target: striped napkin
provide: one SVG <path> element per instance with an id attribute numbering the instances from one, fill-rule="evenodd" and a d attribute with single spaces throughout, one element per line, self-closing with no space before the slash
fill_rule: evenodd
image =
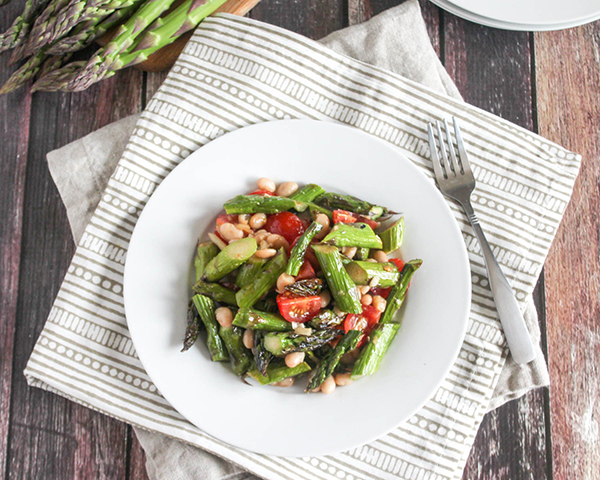
<path id="1" fill-rule="evenodd" d="M 128 242 L 139 214 L 155 188 L 177 164 L 198 148 L 222 134 L 255 123 L 279 119 L 305 118 L 346 123 L 395 145 L 431 178 L 426 123 L 454 115 L 459 119 L 479 186 L 473 199 L 494 250 L 523 307 L 533 289 L 571 193 L 579 167 L 580 157 L 504 120 L 381 69 L 347 58 L 299 35 L 252 20 L 223 14 L 205 21 L 191 39 L 171 73 L 140 118 L 127 147 L 84 234 L 46 324 L 25 371 L 29 384 L 55 392 L 133 425 L 161 433 L 210 451 L 261 477 L 272 479 L 458 479 L 508 353 L 489 290 L 479 246 L 459 208 L 450 204 L 465 237 L 472 267 L 473 299 L 468 332 L 457 360 L 446 380 L 425 407 L 402 426 L 377 441 L 340 454 L 316 458 L 284 458 L 259 455 L 232 447 L 203 433 L 178 414 L 157 391 L 136 356 L 123 315 L 122 276 Z"/>

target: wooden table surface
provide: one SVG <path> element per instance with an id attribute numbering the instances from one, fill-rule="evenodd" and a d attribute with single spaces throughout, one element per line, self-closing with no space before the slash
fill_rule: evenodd
<path id="1" fill-rule="evenodd" d="M 544 33 L 508 32 L 476 25 L 453 16 L 422 0 L 422 9 L 434 47 L 466 101 L 509 120 L 583 155 L 582 169 L 535 294 L 552 383 L 551 389 L 539 389 L 490 413 L 484 419 L 464 473 L 464 479 L 500 479 L 571 480 L 600 478 L 600 256 L 600 22 L 564 31 Z M 42 390 L 27 387 L 22 373 L 75 250 L 64 207 L 47 169 L 45 154 L 112 122 L 143 109 L 164 78 L 164 74 L 144 74 L 130 68 L 84 92 L 73 94 L 31 94 L 25 89 L 0 98 L 0 260 L 0 467 L 5 479 L 145 479 L 144 456 L 131 427 Z M 358 23 L 396 4 L 401 0 L 264 0 L 250 14 L 254 18 L 275 24 L 316 39 L 341 28 Z M 25 1 L 15 0 L 0 15 L 0 29 L 6 29 Z M 4 82 L 11 72 L 6 54 L 0 57 L 0 82 Z"/>

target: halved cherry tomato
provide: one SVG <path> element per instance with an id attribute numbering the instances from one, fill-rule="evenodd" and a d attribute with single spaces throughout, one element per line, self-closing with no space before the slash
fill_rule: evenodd
<path id="1" fill-rule="evenodd" d="M 274 214 L 268 216 L 267 222 L 264 228 L 269 232 L 283 236 L 290 244 L 305 231 L 306 228 L 300 218 L 292 213 L 287 211 Z"/>
<path id="2" fill-rule="evenodd" d="M 286 320 L 290 322 L 305 323 L 317 315 L 321 308 L 321 299 L 318 295 L 303 297 L 287 293 L 277 295 L 277 302 L 280 313 Z"/>
<path id="3" fill-rule="evenodd" d="M 405 264 L 401 259 L 397 258 L 390 258 L 389 261 L 395 264 L 398 269 L 398 271 L 402 271 L 403 268 Z"/>
<path id="4" fill-rule="evenodd" d="M 370 288 L 370 292 L 374 295 L 378 295 L 384 297 L 382 298 L 387 298 L 392 288 L 393 287 L 385 287 L 387 288 L 381 287 L 372 287 Z"/>
<path id="5" fill-rule="evenodd" d="M 342 210 L 333 210 L 333 217 L 334 223 L 353 223 L 358 222 L 365 223 L 374 229 L 380 226 L 380 223 L 373 220 L 367 217 L 358 214 L 353 212 Z"/>
<path id="6" fill-rule="evenodd" d="M 296 281 L 307 279 L 309 279 L 316 278 L 316 274 L 311 264 L 308 260 L 304 260 L 303 264 L 295 278 Z"/>
<path id="7" fill-rule="evenodd" d="M 357 347 L 361 347 L 367 342 L 370 332 L 380 319 L 381 313 L 374 307 L 370 305 L 366 306 L 363 306 L 363 312 L 360 314 L 348 314 L 344 322 L 344 329 L 345 333 L 351 330 L 359 330 L 364 332 L 364 334 L 359 342 Z"/>
<path id="8" fill-rule="evenodd" d="M 338 209 L 333 211 L 333 219 L 334 223 L 355 223 L 357 220 L 352 212 L 347 211 Z"/>
<path id="9" fill-rule="evenodd" d="M 256 195 L 269 196 L 273 196 L 276 195 L 272 192 L 265 190 L 258 189 L 250 193 L 249 195 Z"/>
<path id="10" fill-rule="evenodd" d="M 228 214 L 222 214 L 217 217 L 216 224 L 217 226 L 221 226 L 222 224 L 227 223 L 237 224 L 238 222 L 238 215 L 232 214 L 226 215 Z"/>

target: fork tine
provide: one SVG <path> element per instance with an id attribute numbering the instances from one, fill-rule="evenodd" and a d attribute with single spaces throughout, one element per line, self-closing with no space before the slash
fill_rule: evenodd
<path id="1" fill-rule="evenodd" d="M 442 133 L 441 124 L 438 120 L 436 123 L 439 143 L 440 143 L 440 149 L 442 157 L 441 164 L 445 172 L 445 177 L 450 179 L 452 171 L 450 168 L 450 165 L 446 150 L 444 139 Z"/>
<path id="2" fill-rule="evenodd" d="M 432 124 L 428 124 L 428 129 L 430 148 L 430 153 L 432 160 L 434 174 L 438 183 L 444 179 L 444 174 L 441 168 L 440 161 L 435 140 Z"/>
<path id="3" fill-rule="evenodd" d="M 452 169 L 458 176 L 461 172 L 455 152 L 454 144 L 452 140 L 448 123 L 446 119 L 444 119 L 446 137 L 452 165 Z"/>
<path id="4" fill-rule="evenodd" d="M 463 170 L 465 173 L 472 174 L 470 165 L 467 154 L 461 134 L 456 117 L 452 116 L 454 127 L 456 140 L 460 159 Z"/>

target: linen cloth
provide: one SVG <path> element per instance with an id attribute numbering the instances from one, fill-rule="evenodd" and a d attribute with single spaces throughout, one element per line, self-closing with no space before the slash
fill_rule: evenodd
<path id="1" fill-rule="evenodd" d="M 85 233 L 49 320 L 26 371 L 30 383 L 47 388 L 136 425 L 166 433 L 231 459 L 249 470 L 267 478 L 311 477 L 418 478 L 419 472 L 430 472 L 430 478 L 456 478 L 460 475 L 479 422 L 488 405 L 505 358 L 502 335 L 491 302 L 477 246 L 459 209 L 453 209 L 466 237 L 474 274 L 474 301 L 469 332 L 454 370 L 431 402 L 402 428 L 372 444 L 346 453 L 320 459 L 278 459 L 241 452 L 202 435 L 169 408 L 155 390 L 136 359 L 123 322 L 119 283 L 130 227 L 158 180 L 186 155 L 165 146 L 168 141 L 162 124 L 179 131 L 167 134 L 173 146 L 188 142 L 193 148 L 230 129 L 232 124 L 220 125 L 201 108 L 193 112 L 202 133 L 184 128 L 168 112 L 182 115 L 182 107 L 164 107 L 183 81 L 192 98 L 207 88 L 223 98 L 223 84 L 228 86 L 227 95 L 234 95 L 232 85 L 249 87 L 260 105 L 245 104 L 246 124 L 287 116 L 345 121 L 394 143 L 431 176 L 424 127 L 427 121 L 451 114 L 457 115 L 473 148 L 472 158 L 480 186 L 478 194 L 482 224 L 496 227 L 488 229 L 493 244 L 499 249 L 500 259 L 522 303 L 532 289 L 569 196 L 580 163 L 577 156 L 486 113 L 451 100 L 387 72 L 339 56 L 307 40 L 271 26 L 223 15 L 202 25 L 164 85 L 138 123 L 130 143 Z M 256 78 L 256 72 L 275 68 L 292 90 L 285 91 L 270 75 Z M 274 47 L 290 64 L 282 65 L 277 59 L 259 55 Z M 159 455 L 149 457 L 149 471 L 161 476 Z M 315 65 L 325 72 L 324 78 L 310 78 L 306 70 Z M 140 432 L 140 438 L 146 446 L 163 442 Z M 493 152 L 481 138 L 481 129 L 492 135 Z M 228 108 L 238 108 L 240 96 L 224 101 Z M 70 210 L 70 218 L 85 218 L 85 212 Z M 292 60 L 301 53 L 308 59 L 299 66 Z M 240 121 L 241 113 L 230 111 L 228 120 Z M 179 448 L 182 459 L 198 451 Z M 258 45 L 258 50 L 243 52 L 248 42 Z M 544 371 L 528 374 L 538 382 Z M 129 403 L 113 403 L 113 394 Z M 519 228 L 517 239 L 505 234 Z M 310 93 L 297 97 L 300 86 Z M 141 158 L 159 150 L 159 157 Z M 238 471 L 222 464 L 230 475 Z M 215 72 L 208 82 L 206 71 Z"/>

